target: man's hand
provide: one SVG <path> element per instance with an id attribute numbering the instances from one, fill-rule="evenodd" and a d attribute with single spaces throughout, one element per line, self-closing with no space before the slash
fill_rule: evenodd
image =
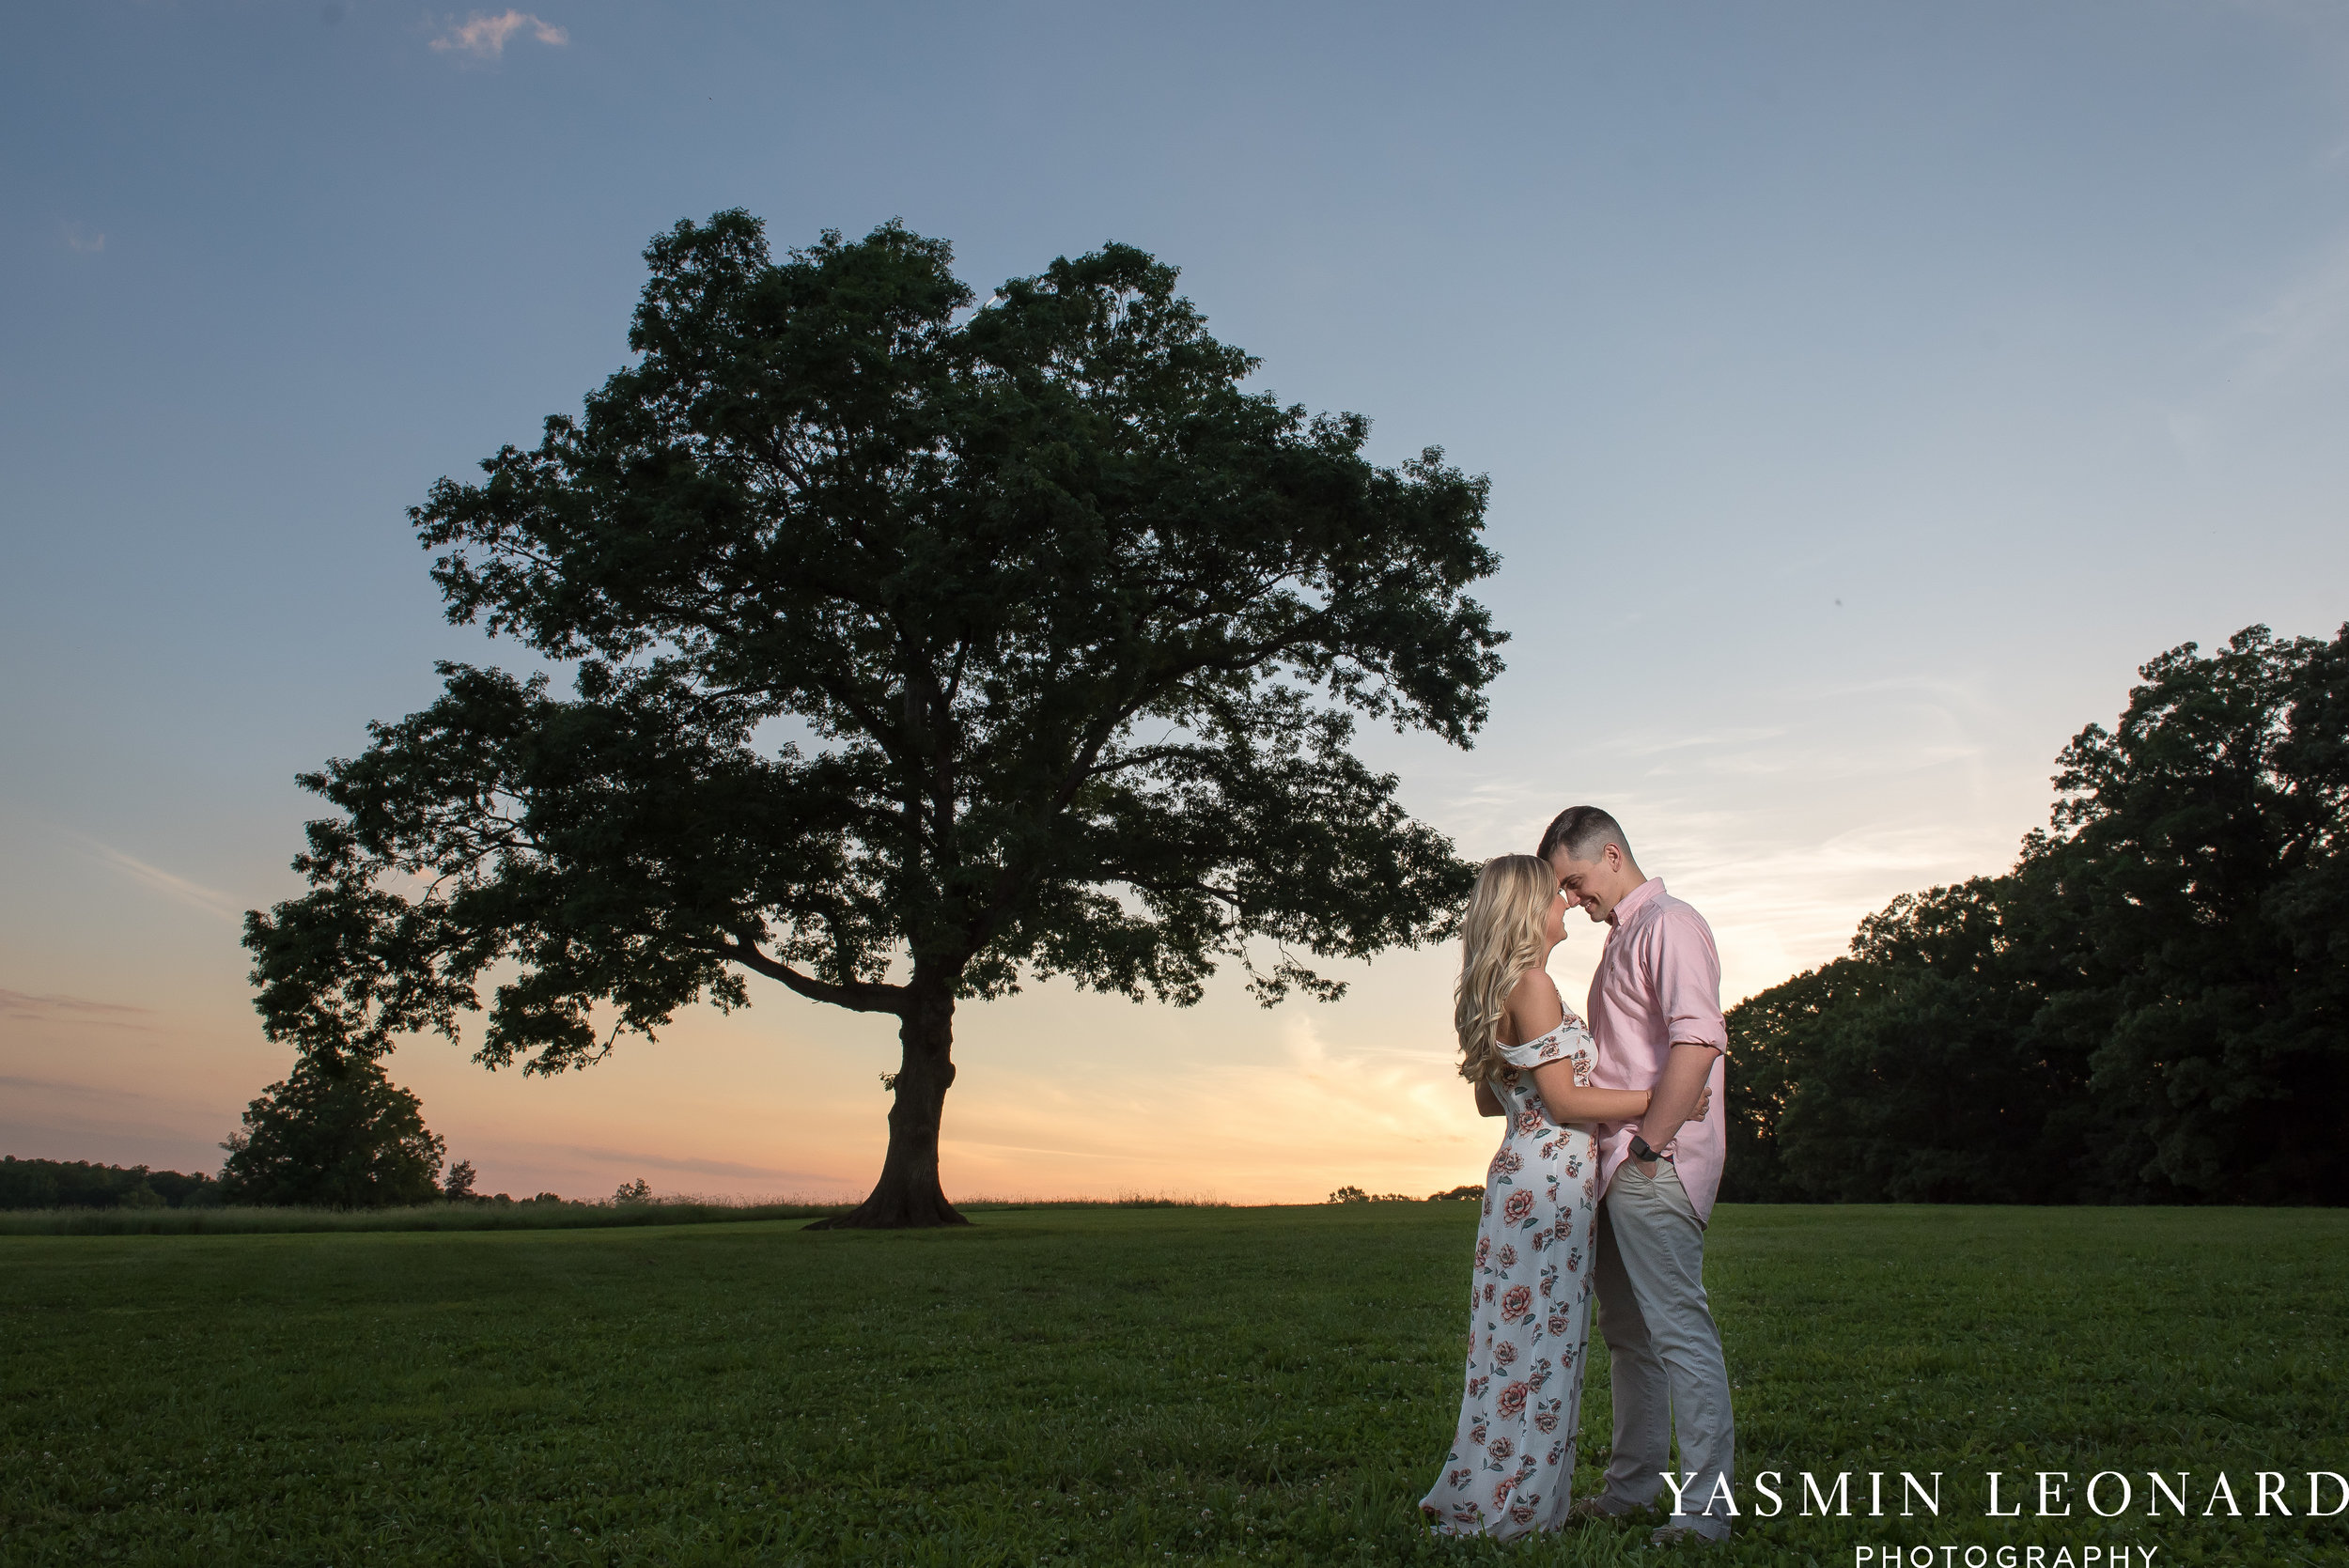
<path id="1" fill-rule="evenodd" d="M 1675 1043 L 1651 1096 L 1648 1112 L 1640 1119 L 1639 1134 L 1651 1147 L 1660 1151 L 1667 1147 L 1687 1121 L 1701 1120 L 1709 1107 L 1709 1073 L 1720 1050 L 1709 1045 Z M 1656 1162 L 1631 1162 L 1651 1178 L 1656 1172 Z"/>
<path id="2" fill-rule="evenodd" d="M 1700 1122 L 1705 1119 L 1709 1109 L 1711 1097 L 1709 1083 L 1701 1088 L 1697 1105 L 1688 1120 Z M 1644 1176 L 1653 1178 L 1660 1161 L 1641 1161 L 1632 1158 L 1627 1161 Z"/>

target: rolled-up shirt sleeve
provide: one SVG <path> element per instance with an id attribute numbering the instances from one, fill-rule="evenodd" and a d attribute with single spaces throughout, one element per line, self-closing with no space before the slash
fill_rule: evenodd
<path id="1" fill-rule="evenodd" d="M 1719 997 L 1720 962 L 1709 925 L 1700 914 L 1683 904 L 1663 910 L 1652 953 L 1654 993 L 1661 1003 L 1669 1027 L 1669 1042 L 1709 1045 L 1726 1053 L 1728 1039 Z"/>

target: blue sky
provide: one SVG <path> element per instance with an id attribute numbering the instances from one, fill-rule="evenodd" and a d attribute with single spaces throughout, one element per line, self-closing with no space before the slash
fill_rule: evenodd
<path id="1" fill-rule="evenodd" d="M 1479 855 L 1521 846 L 1558 806 L 1589 798 L 1619 811 L 1647 862 L 1719 928 L 1733 998 L 1834 955 L 1859 916 L 1904 890 L 2007 864 L 2065 737 L 2120 708 L 2137 662 L 2255 622 L 2327 636 L 2349 616 L 2349 8 L 2310 4 L 1289 7 L 540 5 L 530 14 L 254 1 L 18 8 L 0 55 L 0 1148 L 28 1154 L 207 1165 L 241 1103 L 285 1065 L 249 1014 L 235 915 L 285 895 L 306 802 L 290 778 L 430 697 L 434 657 L 510 658 L 445 625 L 402 515 L 431 481 L 535 430 L 619 364 L 646 238 L 681 217 L 748 207 L 780 247 L 892 218 L 949 240 L 978 287 L 1113 238 L 1152 249 L 1284 398 L 1371 414 L 1382 458 L 1435 443 L 1493 481 L 1494 609 L 1515 635 L 1487 734 L 1472 753 L 1374 737 L 1413 806 Z M 949 1110 L 949 1187 L 984 1191 L 1206 1190 L 1257 1197 L 1472 1179 L 1483 1136 L 1445 1077 L 1446 956 L 1407 953 L 1367 966 L 1349 1002 L 1261 1014 L 1224 994 L 1184 1015 L 1045 990 L 964 1016 L 964 1074 Z M 875 1027 L 767 994 L 748 1015 L 691 1019 L 659 1045 L 558 1085 L 490 1078 L 432 1041 L 395 1060 L 438 1126 L 500 1186 L 599 1192 L 626 1174 L 698 1190 L 848 1190 L 877 1168 L 888 1042 Z M 1570 994 L 1597 948 L 1584 933 L 1557 960 Z"/>

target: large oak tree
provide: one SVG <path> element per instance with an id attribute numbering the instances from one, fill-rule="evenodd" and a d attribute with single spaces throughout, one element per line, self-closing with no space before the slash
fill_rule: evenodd
<path id="1" fill-rule="evenodd" d="M 1311 964 L 1439 936 L 1470 872 L 1350 749 L 1357 714 L 1469 744 L 1502 639 L 1466 591 L 1497 565 L 1481 536 L 1486 488 L 1429 451 L 1393 469 L 1365 459 L 1362 417 L 1315 416 L 1243 386 L 1255 362 L 1210 336 L 1167 265 L 1118 244 L 1008 283 L 983 303 L 952 273 L 949 246 L 894 225 L 772 258 L 757 220 L 734 210 L 658 237 L 629 342 L 637 357 L 529 449 L 500 449 L 477 484 L 443 480 L 412 514 L 454 621 L 481 624 L 575 670 L 572 694 L 493 669 L 443 665 L 444 694 L 303 782 L 338 811 L 308 827 L 308 893 L 246 923 L 266 1028 L 316 1058 L 377 1057 L 419 1029 L 450 1034 L 497 973 L 477 1059 L 547 1074 L 587 1064 L 697 1000 L 743 1006 L 754 975 L 814 1001 L 895 1017 L 901 1048 L 882 1176 L 848 1224 L 957 1223 L 938 1179 L 938 1141 L 957 1004 L 1056 974 L 1102 991 L 1188 1004 L 1221 960 L 1240 963 L 1261 1000 L 1341 989 Z"/>

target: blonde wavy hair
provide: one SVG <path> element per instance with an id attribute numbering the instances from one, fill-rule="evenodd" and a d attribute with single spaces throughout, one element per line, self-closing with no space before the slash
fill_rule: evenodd
<path id="1" fill-rule="evenodd" d="M 1461 1053 L 1459 1072 L 1471 1082 L 1492 1077 L 1505 1066 L 1497 1049 L 1497 1031 L 1507 999 L 1518 980 L 1540 961 L 1543 929 L 1549 906 L 1559 890 L 1558 877 L 1547 862 L 1531 855 L 1505 855 L 1489 860 L 1482 869 L 1463 921 L 1461 971 L 1455 989 L 1455 1019 Z"/>

